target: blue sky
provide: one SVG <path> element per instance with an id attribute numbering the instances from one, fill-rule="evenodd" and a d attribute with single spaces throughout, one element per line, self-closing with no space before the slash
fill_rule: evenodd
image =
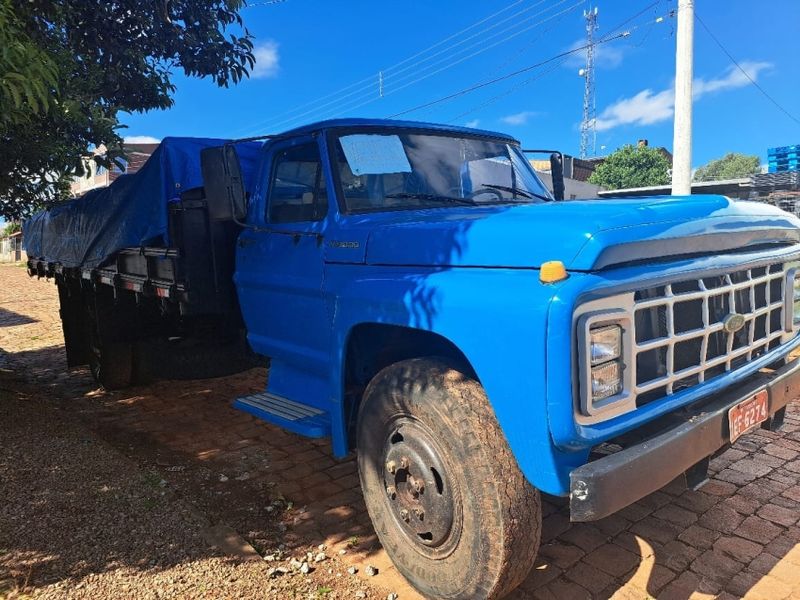
<path id="1" fill-rule="evenodd" d="M 177 75 L 175 105 L 169 110 L 123 116 L 126 136 L 151 136 L 159 139 L 168 135 L 237 137 L 277 131 L 323 118 L 343 116 L 385 117 L 541 61 L 582 44 L 586 26 L 581 12 L 590 4 L 576 0 L 439 1 L 435 2 L 286 0 L 274 4 L 253 0 L 242 16 L 255 38 L 258 62 L 253 78 L 227 89 Z M 605 154 L 623 144 L 647 137 L 651 145 L 672 146 L 672 83 L 674 75 L 675 20 L 667 15 L 677 4 L 676 0 L 661 0 L 625 27 L 632 35 L 598 47 L 596 79 L 597 154 Z M 527 146 L 556 147 L 573 154 L 578 153 L 583 86 L 578 70 L 584 59 L 579 52 L 507 80 L 403 116 L 408 119 L 465 124 L 512 133 Z M 699 166 L 730 151 L 758 154 L 765 163 L 767 147 L 800 143 L 800 125 L 786 117 L 747 80 L 698 23 L 695 28 L 694 166 Z M 738 62 L 774 99 L 800 119 L 800 64 L 797 47 L 800 2 L 793 0 L 763 2 L 696 0 L 697 13 Z M 599 11 L 599 38 L 652 4 L 649 0 L 595 1 Z M 384 71 L 384 97 L 380 96 L 378 72 Z"/>

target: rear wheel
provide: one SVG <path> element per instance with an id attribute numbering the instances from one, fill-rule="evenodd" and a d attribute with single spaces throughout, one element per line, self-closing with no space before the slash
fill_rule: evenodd
<path id="1" fill-rule="evenodd" d="M 129 342 L 104 340 L 100 334 L 99 327 L 95 313 L 87 307 L 85 323 L 88 346 L 88 356 L 90 370 L 95 381 L 108 390 L 115 390 L 127 387 L 132 383 L 134 372 L 133 345 Z"/>
<path id="2" fill-rule="evenodd" d="M 368 510 L 380 540 L 395 565 L 411 583 L 427 597 L 455 599 L 501 598 L 521 583 L 531 568 L 539 546 L 541 519 L 540 497 L 522 475 L 499 427 L 480 383 L 438 359 L 415 359 L 397 363 L 381 371 L 368 386 L 360 409 L 357 434 L 359 474 Z"/>
<path id="3" fill-rule="evenodd" d="M 90 351 L 90 369 L 95 380 L 108 390 L 122 389 L 131 385 L 133 378 L 133 348 L 131 343 L 121 342 L 112 342 L 98 345 L 92 344 Z"/>

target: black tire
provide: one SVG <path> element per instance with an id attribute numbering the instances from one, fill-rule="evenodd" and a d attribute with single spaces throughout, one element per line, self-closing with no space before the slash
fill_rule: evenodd
<path id="1" fill-rule="evenodd" d="M 442 360 L 428 358 L 403 361 L 385 368 L 369 383 L 359 413 L 357 436 L 359 472 L 367 508 L 381 543 L 400 572 L 426 597 L 448 599 L 498 599 L 508 594 L 524 580 L 533 565 L 539 547 L 541 524 L 540 494 L 523 478 L 480 384 Z"/>
<path id="2" fill-rule="evenodd" d="M 109 342 L 97 347 L 93 347 L 90 356 L 90 369 L 95 380 L 107 390 L 117 390 L 130 386 L 133 379 L 133 348 L 131 343 L 123 342 Z"/>

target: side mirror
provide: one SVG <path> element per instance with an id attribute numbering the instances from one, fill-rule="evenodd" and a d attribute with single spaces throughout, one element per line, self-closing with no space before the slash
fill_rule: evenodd
<path id="1" fill-rule="evenodd" d="M 550 154 L 551 175 L 552 179 L 553 193 L 555 200 L 560 201 L 564 199 L 565 189 L 565 185 L 563 167 L 563 155 L 559 152 L 554 152 Z"/>
<path id="2" fill-rule="evenodd" d="M 247 216 L 247 201 L 239 159 L 234 146 L 227 143 L 225 146 L 208 148 L 201 151 L 201 167 L 209 216 L 213 220 L 232 220 L 240 224 Z"/>

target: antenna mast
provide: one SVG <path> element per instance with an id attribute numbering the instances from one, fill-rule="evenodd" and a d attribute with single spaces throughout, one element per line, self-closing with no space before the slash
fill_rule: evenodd
<path id="1" fill-rule="evenodd" d="M 578 72 L 584 79 L 583 116 L 581 124 L 580 157 L 586 158 L 591 143 L 592 154 L 596 153 L 596 130 L 595 126 L 596 114 L 594 67 L 594 51 L 595 47 L 594 34 L 597 28 L 597 18 L 598 10 L 596 6 L 587 10 L 583 14 L 586 20 L 587 45 L 586 52 L 586 66 Z"/>

